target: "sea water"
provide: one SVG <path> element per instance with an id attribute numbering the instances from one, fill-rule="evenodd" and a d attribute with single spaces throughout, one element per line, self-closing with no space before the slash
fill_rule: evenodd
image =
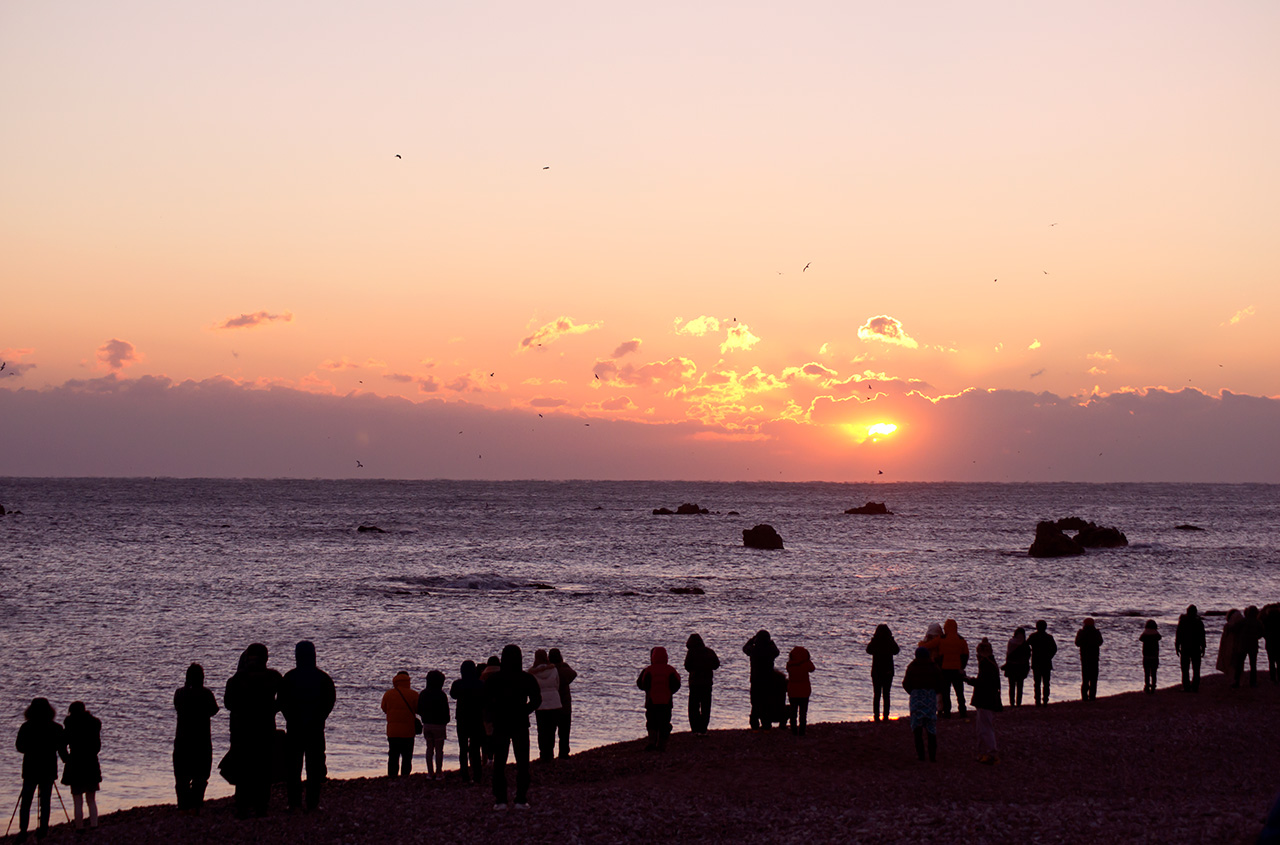
<path id="1" fill-rule="evenodd" d="M 1280 600 L 1280 487 L 1264 485 L 898 484 L 873 485 L 748 483 L 0 479 L 0 505 L 22 512 L 0 517 L 0 720 L 0 784 L 17 796 L 21 760 L 11 744 L 31 697 L 47 696 L 63 717 L 70 701 L 81 700 L 103 721 L 102 809 L 171 801 L 172 698 L 190 662 L 201 662 L 218 700 L 244 646 L 260 640 L 281 672 L 293 667 L 293 644 L 310 638 L 339 696 L 327 728 L 329 770 L 335 776 L 385 772 L 385 721 L 378 704 L 397 670 L 407 670 L 420 690 L 428 670 L 440 669 L 452 682 L 465 658 L 481 662 L 510 642 L 521 646 L 529 663 L 536 648 L 558 647 L 575 670 L 573 747 L 581 749 L 644 735 L 643 696 L 634 683 L 653 646 L 664 645 L 679 669 L 688 635 L 698 631 L 723 660 L 716 681 L 711 728 L 746 727 L 748 663 L 740 648 L 759 628 L 769 629 L 784 655 L 796 644 L 808 648 L 815 664 L 810 721 L 868 719 L 872 694 L 866 645 L 877 624 L 888 623 L 902 647 L 898 677 L 929 623 L 953 617 L 972 648 L 986 635 L 1001 658 L 1012 629 L 1046 619 L 1060 646 L 1054 674 L 1054 700 L 1079 697 L 1078 653 L 1071 642 L 1084 616 L 1094 616 L 1104 637 L 1099 690 L 1103 695 L 1142 687 L 1140 630 L 1148 617 L 1163 631 L 1161 685 L 1177 682 L 1172 627 L 1189 602 L 1211 612 Z M 1037 521 L 1074 515 L 1123 530 L 1131 545 L 1068 559 L 1040 560 L 1027 555 Z M 786 541 L 782 552 L 744 549 L 741 530 L 760 523 L 772 524 Z M 695 501 L 713 513 L 698 516 L 653 516 L 652 509 Z M 846 515 L 843 510 L 870 500 L 887 502 L 892 516 Z M 227 750 L 227 714 L 214 718 L 214 762 Z M 1206 672 L 1212 669 L 1222 617 L 1210 616 Z M 686 729 L 683 692 L 676 699 L 675 728 Z M 209 796 L 231 792 L 214 769 Z M 893 712 L 905 714 L 906 696 L 895 684 Z M 456 744 L 450 727 L 447 766 L 456 766 Z"/>

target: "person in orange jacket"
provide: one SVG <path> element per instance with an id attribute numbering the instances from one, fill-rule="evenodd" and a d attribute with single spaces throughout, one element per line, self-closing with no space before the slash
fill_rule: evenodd
<path id="1" fill-rule="evenodd" d="M 790 652 L 787 665 L 787 692 L 791 703 L 790 714 L 790 728 L 793 735 L 804 736 L 807 720 L 807 711 L 811 693 L 809 674 L 816 670 L 808 651 L 804 647 L 796 646 Z"/>
<path id="2" fill-rule="evenodd" d="M 409 673 L 401 671 L 394 676 L 392 689 L 386 691 L 382 697 L 381 708 L 387 718 L 386 734 L 388 739 L 388 776 L 393 777 L 410 775 L 415 736 L 422 731 L 417 718 L 418 693 L 412 689 Z"/>
<path id="3" fill-rule="evenodd" d="M 948 718 L 951 712 L 950 691 L 954 689 L 958 706 L 958 713 L 962 718 L 967 713 L 964 695 L 965 668 L 970 656 L 970 649 L 965 639 L 958 634 L 958 627 L 955 619 L 947 619 L 943 626 L 943 636 L 937 648 L 940 654 L 943 685 L 941 690 L 942 700 L 942 717 Z"/>
<path id="4" fill-rule="evenodd" d="M 637 680 L 637 687 L 645 691 L 646 726 L 648 737 L 646 751 L 664 751 L 672 728 L 671 722 L 674 692 L 680 688 L 680 675 L 668 662 L 668 654 L 664 647 L 658 646 L 651 649 L 651 664 L 642 670 Z"/>

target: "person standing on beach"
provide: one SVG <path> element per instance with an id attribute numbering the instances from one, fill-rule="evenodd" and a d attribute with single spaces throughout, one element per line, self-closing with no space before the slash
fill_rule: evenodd
<path id="1" fill-rule="evenodd" d="M 288 806 L 291 810 L 303 808 L 302 772 L 305 760 L 306 778 L 305 810 L 309 812 L 318 809 L 321 790 L 327 775 L 325 740 L 325 723 L 336 702 L 336 688 L 330 676 L 316 667 L 316 646 L 310 641 L 303 640 L 295 645 L 295 668 L 288 671 L 283 677 L 278 698 L 280 710 L 286 721 L 288 753 Z"/>
<path id="2" fill-rule="evenodd" d="M 39 793 L 37 838 L 42 839 L 48 834 L 52 792 L 57 775 L 58 758 L 67 758 L 65 730 L 56 720 L 56 712 L 46 698 L 34 698 L 24 712 L 24 721 L 19 729 L 16 740 L 16 750 L 23 755 L 22 772 L 23 783 L 20 796 L 19 832 L 13 842 L 21 843 L 27 840 L 31 805 L 34 796 Z"/>
<path id="3" fill-rule="evenodd" d="M 556 647 L 549 650 L 549 662 L 556 668 L 559 675 L 559 691 L 561 702 L 560 717 L 555 726 L 558 733 L 558 757 L 562 759 L 570 756 L 570 735 L 572 719 L 572 706 L 571 685 L 578 675 L 576 671 L 564 661 L 561 651 Z"/>
<path id="4" fill-rule="evenodd" d="M 749 639 L 742 650 L 750 658 L 750 699 L 751 709 L 749 719 L 751 730 L 770 730 L 773 705 L 771 698 L 775 684 L 774 660 L 779 656 L 779 650 L 767 630 L 760 630 L 756 635 Z"/>
<path id="5" fill-rule="evenodd" d="M 925 639 L 919 642 L 918 646 L 928 649 L 931 658 L 939 670 L 937 674 L 938 682 L 935 705 L 938 712 L 941 712 L 945 686 L 945 680 L 940 668 L 942 659 L 940 650 L 943 634 L 942 625 L 935 622 L 928 625 Z"/>
<path id="6" fill-rule="evenodd" d="M 873 687 L 873 721 L 880 721 L 883 707 L 883 720 L 888 721 L 890 712 L 890 694 L 895 675 L 894 656 L 900 653 L 900 646 L 896 643 L 888 624 L 879 624 L 866 647 L 866 653 L 872 655 L 871 676 Z"/>
<path id="7" fill-rule="evenodd" d="M 918 760 L 925 761 L 925 734 L 928 734 L 928 760 L 936 763 L 937 743 L 937 688 L 940 683 L 940 671 L 926 646 L 918 646 L 915 652 L 915 657 L 908 665 L 901 684 L 909 696 L 910 720 Z"/>
<path id="8" fill-rule="evenodd" d="M 1240 630 L 1240 646 L 1249 663 L 1250 687 L 1257 687 L 1257 663 L 1259 647 L 1259 642 L 1263 637 L 1265 632 L 1259 616 L 1259 608 L 1255 606 L 1248 606 L 1245 611 L 1243 623 Z M 1242 675 L 1244 662 L 1243 657 L 1237 665 L 1236 685 L 1238 685 Z"/>
<path id="9" fill-rule="evenodd" d="M 1100 648 L 1103 642 L 1103 638 L 1092 617 L 1086 617 L 1075 638 L 1075 645 L 1079 648 L 1082 675 L 1081 696 L 1084 701 L 1096 700 L 1100 658 Z"/>
<path id="10" fill-rule="evenodd" d="M 706 646 L 700 634 L 692 633 L 686 643 L 687 652 L 683 665 L 687 672 L 689 721 L 691 732 L 696 735 L 705 735 L 708 731 L 712 700 L 714 671 L 720 668 L 720 661 L 715 651 Z"/>
<path id="11" fill-rule="evenodd" d="M 90 829 L 98 827 L 98 814 L 96 802 L 96 793 L 102 781 L 101 770 L 98 757 L 101 747 L 101 721 L 88 712 L 83 702 L 75 701 L 68 707 L 68 714 L 63 723 L 67 745 L 67 755 L 62 780 L 63 784 L 68 786 L 73 796 L 75 827 L 77 831 L 84 831 L 84 805 L 87 804 L 89 813 L 88 825 Z"/>
<path id="12" fill-rule="evenodd" d="M 1243 624 L 1243 614 L 1237 609 L 1232 609 L 1227 614 L 1220 640 L 1215 666 L 1218 671 L 1231 676 L 1235 673 L 1237 651 L 1241 658 L 1241 667 L 1244 652 L 1237 647 L 1240 629 Z M 1238 677 L 1237 677 L 1232 687 L 1238 687 Z"/>
<path id="13" fill-rule="evenodd" d="M 793 735 L 804 736 L 807 724 L 807 712 L 811 694 L 811 684 L 809 676 L 815 669 L 809 653 L 805 647 L 797 646 L 790 651 L 787 666 L 787 691 L 790 701 L 790 727 Z"/>
<path id="14" fill-rule="evenodd" d="M 651 663 L 643 669 L 637 679 L 637 687 L 645 692 L 646 725 L 648 740 L 645 751 L 665 751 L 668 738 L 672 730 L 671 720 L 674 694 L 680 687 L 680 677 L 677 671 L 669 665 L 667 650 L 659 645 L 651 650 Z"/>
<path id="15" fill-rule="evenodd" d="M 280 673 L 267 666 L 269 655 L 266 645 L 254 642 L 242 653 L 237 671 L 226 683 L 223 702 L 230 715 L 230 765 L 235 786 L 235 816 L 240 819 L 266 816 L 269 807 L 275 727 L 275 714 L 278 709 L 277 696 L 282 679 Z"/>
<path id="16" fill-rule="evenodd" d="M 1157 672 L 1159 664 L 1159 642 L 1162 637 L 1154 620 L 1148 618 L 1139 639 L 1142 646 L 1144 679 L 1144 693 L 1155 694 L 1157 685 Z"/>
<path id="17" fill-rule="evenodd" d="M 1027 643 L 1024 627 L 1018 627 L 1009 641 L 1006 650 L 1006 661 L 1003 667 L 1004 672 L 1009 681 L 1009 702 L 1011 707 L 1020 707 L 1022 703 L 1024 682 L 1030 671 L 1030 647 Z"/>
<path id="18" fill-rule="evenodd" d="M 1000 673 L 994 658 L 993 648 L 985 636 L 977 646 L 978 670 L 977 677 L 972 679 L 966 677 L 965 682 L 974 686 L 971 702 L 976 711 L 976 723 L 978 742 L 978 762 L 986 764 L 994 764 L 998 762 L 996 741 L 994 729 L 994 715 L 1002 710 L 1000 682 Z"/>
<path id="19" fill-rule="evenodd" d="M 450 697 L 455 700 L 456 730 L 459 748 L 460 773 L 463 780 L 479 784 L 482 776 L 482 747 L 484 743 L 483 684 L 480 680 L 479 671 L 474 661 L 466 660 L 460 665 L 460 677 L 450 685 Z"/>
<path id="20" fill-rule="evenodd" d="M 1035 706 L 1048 705 L 1050 696 L 1050 685 L 1052 669 L 1052 661 L 1057 651 L 1056 639 L 1047 632 L 1047 624 L 1045 620 L 1037 620 L 1036 629 L 1026 640 L 1031 649 L 1031 664 L 1035 701 Z"/>
<path id="21" fill-rule="evenodd" d="M 445 677 L 443 673 L 437 670 L 428 672 L 425 688 L 419 696 L 416 710 L 423 724 L 422 732 L 425 748 L 425 759 L 428 779 L 443 780 L 443 750 L 447 735 L 447 726 L 450 720 L 448 700 L 443 688 Z"/>
<path id="22" fill-rule="evenodd" d="M 1200 673 L 1201 661 L 1205 653 L 1207 641 L 1204 624 L 1196 606 L 1193 604 L 1188 606 L 1185 613 L 1180 616 L 1175 631 L 1175 653 L 1180 657 L 1182 684 L 1183 691 L 1198 692 L 1200 681 Z"/>
<path id="23" fill-rule="evenodd" d="M 557 668 L 550 663 L 548 652 L 543 649 L 537 649 L 529 673 L 538 681 L 541 697 L 541 702 L 536 712 L 539 759 L 541 763 L 549 763 L 554 760 L 556 731 L 561 715 L 562 702 L 560 696 L 560 676 Z"/>
<path id="24" fill-rule="evenodd" d="M 173 702 L 177 720 L 172 757 L 179 813 L 197 815 L 203 806 L 204 797 L 212 767 L 211 718 L 220 711 L 214 695 L 204 684 L 204 671 L 199 663 L 191 663 L 186 672 L 185 684 L 175 692 Z"/>
<path id="25" fill-rule="evenodd" d="M 514 755 L 516 767 L 516 786 L 515 805 L 517 809 L 528 809 L 528 791 L 530 784 L 529 751 L 529 715 L 537 710 L 541 702 L 541 693 L 538 681 L 523 669 L 523 657 L 520 647 L 509 643 L 502 651 L 500 668 L 485 680 L 484 692 L 486 708 L 491 715 L 494 728 L 492 750 L 494 763 L 492 779 L 496 810 L 506 810 L 508 791 L 505 770 L 509 751 Z"/>
<path id="26" fill-rule="evenodd" d="M 493 752 L 492 748 L 494 730 L 492 717 L 486 704 L 483 711 L 484 715 L 483 725 L 485 734 L 482 746 L 482 754 L 484 763 L 491 763 L 493 759 Z M 479 677 L 482 685 L 486 683 L 489 678 L 500 670 L 501 661 L 499 655 L 490 655 L 480 672 Z"/>
<path id="27" fill-rule="evenodd" d="M 384 692 L 380 705 L 381 710 L 386 714 L 386 734 L 388 742 L 388 777 L 408 776 L 412 770 L 412 758 L 415 737 L 422 732 L 421 724 L 417 716 L 418 693 L 412 689 L 410 675 L 405 671 L 399 671 L 393 678 L 393 688 Z"/>
<path id="28" fill-rule="evenodd" d="M 942 690 L 942 718 L 949 718 L 951 711 L 951 690 L 955 692 L 958 713 L 963 718 L 966 714 L 964 695 L 965 669 L 969 660 L 970 650 L 964 638 L 959 635 L 957 622 L 953 619 L 946 619 L 943 626 L 943 635 L 938 647 L 940 656 L 943 679 Z"/>
<path id="29" fill-rule="evenodd" d="M 1260 617 L 1263 625 L 1269 668 L 1269 675 L 1272 683 L 1280 683 L 1280 604 L 1267 604 L 1262 610 Z"/>

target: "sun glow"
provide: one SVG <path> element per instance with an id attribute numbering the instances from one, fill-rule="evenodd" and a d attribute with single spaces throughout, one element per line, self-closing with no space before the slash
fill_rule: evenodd
<path id="1" fill-rule="evenodd" d="M 881 436 L 886 436 L 892 434 L 897 430 L 898 426 L 892 423 L 877 423 L 868 427 L 866 435 L 870 438 L 875 439 Z"/>

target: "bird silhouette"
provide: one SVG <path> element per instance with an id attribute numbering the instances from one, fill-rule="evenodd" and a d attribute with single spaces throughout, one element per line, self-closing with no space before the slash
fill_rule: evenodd
<path id="1" fill-rule="evenodd" d="M 879 470 L 878 473 L 878 475 L 882 475 L 884 474 L 882 470 Z"/>
<path id="2" fill-rule="evenodd" d="M 543 414 L 540 413 L 538 414 L 539 418 L 543 418 Z"/>
<path id="3" fill-rule="evenodd" d="M 802 268 L 802 272 L 807 271 L 807 270 L 811 264 L 811 262 L 809 262 Z"/>
<path id="4" fill-rule="evenodd" d="M 597 380 L 601 379 L 600 378 L 598 374 L 595 374 L 595 379 Z"/>
<path id="5" fill-rule="evenodd" d="M 550 167 L 549 166 L 545 166 L 541 169 L 546 170 L 550 169 Z"/>
<path id="6" fill-rule="evenodd" d="M 357 459 L 356 464 L 357 468 L 363 468 L 363 465 L 361 461 Z"/>
<path id="7" fill-rule="evenodd" d="M 1043 271 L 1044 274 L 1047 275 L 1048 275 L 1048 272 L 1047 271 Z"/>
<path id="8" fill-rule="evenodd" d="M 495 376 L 495 373 L 493 372 L 491 372 L 490 375 L 491 378 Z"/>
<path id="9" fill-rule="evenodd" d="M 1055 223 L 1048 224 L 1052 227 L 1058 225 L 1055 221 Z"/>
<path id="10" fill-rule="evenodd" d="M 0 362 L 0 371 L 3 371 L 7 365 L 7 362 Z"/>
<path id="11" fill-rule="evenodd" d="M 399 153 L 394 156 L 398 159 L 402 159 L 402 157 Z"/>

